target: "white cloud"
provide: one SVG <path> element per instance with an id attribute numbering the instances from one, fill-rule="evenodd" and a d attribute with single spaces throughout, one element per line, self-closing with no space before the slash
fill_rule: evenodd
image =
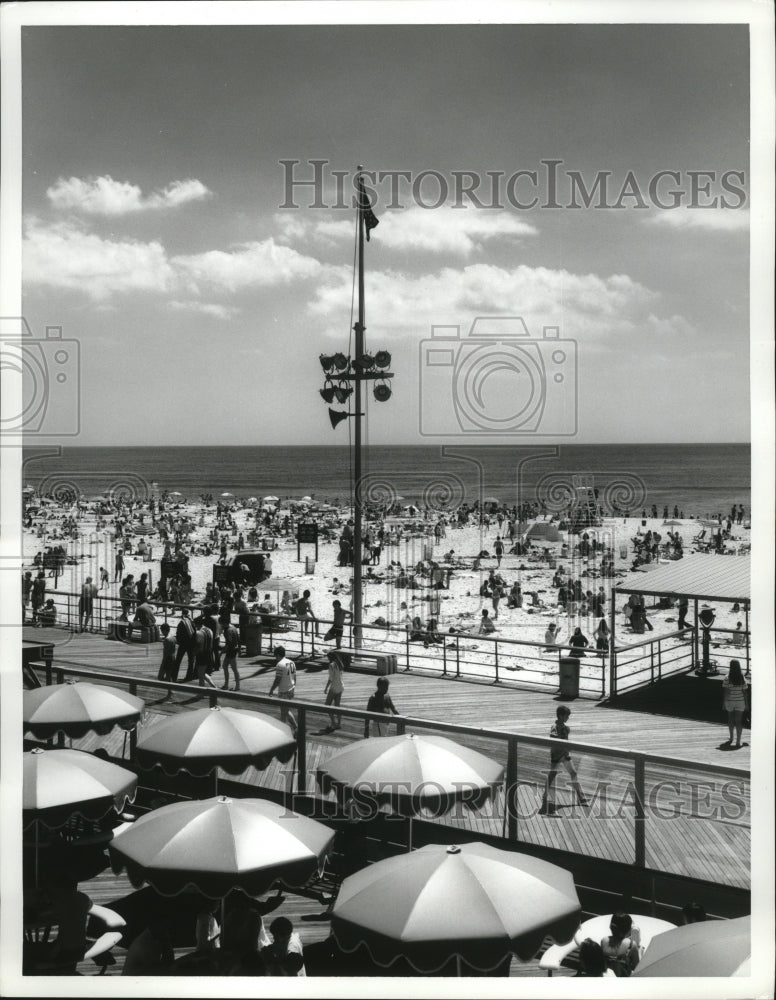
<path id="1" fill-rule="evenodd" d="M 69 223 L 44 226 L 34 219 L 27 223 L 23 247 L 23 273 L 25 282 L 80 291 L 95 301 L 103 301 L 115 293 L 146 291 L 151 292 L 164 292 L 172 286 L 174 277 L 163 246 L 155 241 L 147 243 L 128 240 L 108 240 L 87 232 Z"/>
<path id="2" fill-rule="evenodd" d="M 239 314 L 240 310 L 234 307 L 211 303 L 207 303 L 191 300 L 185 301 L 173 300 L 168 304 L 174 311 L 188 311 L 210 316 L 222 320 L 227 320 Z"/>
<path id="3" fill-rule="evenodd" d="M 658 296 L 626 275 L 599 276 L 523 265 L 511 270 L 487 264 L 473 264 L 459 270 L 445 267 L 439 273 L 414 276 L 388 271 L 368 272 L 366 287 L 367 323 L 380 337 L 413 333 L 419 338 L 428 336 L 433 324 L 468 325 L 476 315 L 522 316 L 532 337 L 541 337 L 544 325 L 558 325 L 565 337 L 598 337 L 630 331 L 647 318 L 648 308 Z M 341 333 L 341 317 L 349 314 L 351 290 L 349 278 L 340 268 L 340 273 L 327 272 L 308 308 L 313 315 L 333 320 L 328 332 L 335 336 Z"/>
<path id="4" fill-rule="evenodd" d="M 499 212 L 467 208 L 457 209 L 447 206 L 432 210 L 414 206 L 404 211 L 387 211 L 380 220 L 381 224 L 375 235 L 379 236 L 381 243 L 390 248 L 452 253 L 465 256 L 482 249 L 484 242 L 497 238 L 509 238 L 514 239 L 537 234 L 538 230 L 532 225 L 507 212 Z"/>
<path id="5" fill-rule="evenodd" d="M 380 224 L 373 237 L 383 246 L 392 249 L 454 254 L 463 257 L 482 250 L 486 242 L 497 238 L 517 239 L 538 234 L 537 228 L 506 211 L 499 212 L 469 208 L 456 209 L 449 206 L 427 209 L 413 206 L 401 211 L 390 210 L 380 214 Z M 333 220 L 328 218 L 315 222 L 303 222 L 278 213 L 275 217 L 286 241 L 314 238 L 325 243 L 354 239 L 354 218 Z"/>
<path id="6" fill-rule="evenodd" d="M 304 220 L 300 218 L 299 213 L 293 214 L 289 211 L 276 213 L 273 221 L 279 232 L 278 236 L 278 240 L 283 243 L 291 242 L 306 239 L 309 235 L 309 227 L 305 224 Z"/>
<path id="7" fill-rule="evenodd" d="M 232 292 L 249 287 L 265 287 L 288 283 L 296 279 L 312 277 L 319 273 L 321 266 L 316 259 L 303 255 L 291 248 L 276 243 L 273 238 L 262 241 L 246 243 L 232 251 L 214 250 L 199 254 L 172 257 L 172 264 L 188 287 L 198 293 L 200 285 L 219 287 Z"/>
<path id="8" fill-rule="evenodd" d="M 656 211 L 645 217 L 644 222 L 651 225 L 665 226 L 676 229 L 691 229 L 707 231 L 748 231 L 750 223 L 750 213 L 748 209 L 698 208 L 679 207 L 675 209 Z"/>
<path id="9" fill-rule="evenodd" d="M 184 291 L 194 299 L 200 295 L 200 285 L 216 292 L 233 292 L 244 289 L 273 287 L 317 275 L 322 268 L 319 262 L 292 249 L 275 243 L 272 239 L 243 245 L 232 251 L 214 250 L 199 254 L 169 257 L 162 243 L 106 239 L 71 222 L 61 222 L 49 226 L 35 218 L 26 220 L 23 248 L 24 281 L 31 285 L 42 285 L 81 291 L 94 301 L 104 301 L 114 294 L 139 291 L 158 292 Z M 203 303 L 200 310 L 226 318 L 226 307 Z M 191 300 L 179 297 L 178 302 Z"/>
<path id="10" fill-rule="evenodd" d="M 47 196 L 55 209 L 78 211 L 93 215 L 116 216 L 148 210 L 173 208 L 192 201 L 202 200 L 211 194 L 207 187 L 196 179 L 176 180 L 163 189 L 144 196 L 139 186 L 126 182 L 116 181 L 109 176 L 83 179 L 72 177 L 68 179 L 59 178 L 55 184 L 47 190 Z"/>

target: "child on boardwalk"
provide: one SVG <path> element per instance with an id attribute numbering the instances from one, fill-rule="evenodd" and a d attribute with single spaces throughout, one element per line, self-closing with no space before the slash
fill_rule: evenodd
<path id="1" fill-rule="evenodd" d="M 555 781 L 559 767 L 563 766 L 570 776 L 573 789 L 578 803 L 584 806 L 588 805 L 588 801 L 579 784 L 576 770 L 569 753 L 562 748 L 552 746 L 550 753 L 550 769 L 547 776 L 540 815 L 556 815 L 555 798 Z M 550 736 L 559 740 L 568 740 L 570 732 L 568 722 L 571 712 L 568 707 L 562 705 L 556 709 L 556 720 L 550 731 Z"/>

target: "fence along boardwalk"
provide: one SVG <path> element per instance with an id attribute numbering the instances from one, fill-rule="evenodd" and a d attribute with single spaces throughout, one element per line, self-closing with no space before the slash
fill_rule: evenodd
<path id="1" fill-rule="evenodd" d="M 682 761 L 749 767 L 749 747 L 744 748 L 733 757 L 718 748 L 725 736 L 724 725 L 618 709 L 579 699 L 571 703 L 572 740 L 672 757 L 675 764 L 645 766 L 647 801 L 646 837 L 648 866 L 743 888 L 749 887 L 750 827 L 749 782 L 737 782 L 732 803 L 723 776 L 687 773 Z M 520 745 L 518 749 L 518 838 L 527 842 L 630 863 L 634 860 L 633 762 L 596 754 L 576 755 L 582 786 L 591 793 L 599 782 L 608 782 L 606 805 L 599 799 L 588 812 L 573 807 L 564 774 L 558 775 L 558 818 L 537 816 L 537 791 L 547 774 L 547 748 Z M 552 695 L 497 685 L 402 673 L 390 676 L 392 698 L 404 716 L 536 736 L 548 736 L 558 703 Z M 124 674 L 140 682 L 138 694 L 147 700 L 146 728 L 156 724 L 166 715 L 206 704 L 205 700 L 176 693 L 168 700 L 160 690 L 142 686 L 143 678 L 156 678 L 161 647 L 121 644 L 93 634 L 68 635 L 60 630 L 29 629 L 24 637 L 58 643 L 53 663 Z M 334 751 L 363 736 L 363 722 L 345 718 L 342 730 L 332 735 L 320 732 L 329 722 L 327 710 L 307 711 L 307 791 L 317 792 L 314 772 Z M 488 806 L 479 814 L 463 809 L 438 821 L 477 834 L 502 835 L 503 809 Z M 364 708 L 375 685 L 375 676 L 347 672 L 343 707 Z M 271 683 L 271 667 L 240 659 L 243 692 L 266 695 Z M 273 763 L 264 773 L 249 769 L 238 779 L 253 786 L 285 791 L 289 767 Z M 322 702 L 326 672 L 298 671 L 296 700 Z M 107 737 L 88 737 L 72 744 L 88 750 L 103 745 L 111 755 L 122 756 L 125 734 L 117 729 Z M 454 738 L 506 763 L 506 745 L 491 738 L 450 734 Z M 273 712 L 272 706 L 250 706 L 219 691 L 219 703 Z M 708 783 L 712 790 L 699 797 L 688 781 Z M 714 818 L 697 819 L 699 805 L 704 817 L 713 813 Z"/>

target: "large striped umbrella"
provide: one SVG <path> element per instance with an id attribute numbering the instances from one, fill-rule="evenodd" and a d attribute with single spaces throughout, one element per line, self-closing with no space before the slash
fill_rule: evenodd
<path id="1" fill-rule="evenodd" d="M 38 739 L 48 739 L 60 731 L 71 738 L 80 738 L 92 731 L 105 736 L 116 724 L 128 731 L 137 725 L 145 706 L 144 700 L 118 689 L 87 683 L 69 681 L 64 684 L 47 686 L 23 692 L 23 710 L 24 730 L 30 732 Z"/>
<path id="2" fill-rule="evenodd" d="M 729 920 L 703 921 L 686 925 L 657 935 L 652 938 L 633 976 L 650 977 L 738 977 L 751 975 L 751 916 L 747 916 Z"/>
<path id="3" fill-rule="evenodd" d="M 184 771 L 201 776 L 212 772 L 221 767 L 231 774 L 239 774 L 249 766 L 264 770 L 275 757 L 284 763 L 293 758 L 297 745 L 289 726 L 260 713 L 216 706 L 177 714 L 168 718 L 142 737 L 137 744 L 137 762 L 145 770 L 159 765 L 169 776 Z"/>
<path id="4" fill-rule="evenodd" d="M 174 803 L 146 814 L 116 836 L 108 846 L 113 871 L 117 873 L 126 868 L 130 881 L 137 887 L 146 882 L 163 895 L 175 895 L 194 888 L 207 898 L 222 899 L 232 890 L 239 889 L 251 896 L 259 896 L 279 880 L 290 887 L 302 885 L 321 868 L 336 833 L 324 825 L 267 800 L 217 798 Z"/>
<path id="5" fill-rule="evenodd" d="M 572 875 L 558 866 L 525 854 L 500 850 L 480 842 L 458 846 L 428 845 L 411 853 L 377 862 L 344 880 L 332 913 L 332 931 L 340 948 L 349 953 L 365 945 L 377 965 L 386 966 L 403 957 L 419 972 L 436 972 L 455 959 L 459 972 L 462 961 L 478 970 L 494 969 L 513 953 L 526 962 L 535 956 L 547 934 L 560 943 L 570 940 L 578 926 L 581 910 Z"/>

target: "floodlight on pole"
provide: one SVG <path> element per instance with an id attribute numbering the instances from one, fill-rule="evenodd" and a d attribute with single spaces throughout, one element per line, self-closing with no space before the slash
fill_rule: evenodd
<path id="1" fill-rule="evenodd" d="M 388 368 L 391 363 L 391 354 L 387 351 L 381 350 L 376 353 L 374 360 L 374 364 L 376 368 L 383 370 Z"/>
<path id="2" fill-rule="evenodd" d="M 374 398 L 379 402 L 385 402 L 389 400 L 393 392 L 387 382 L 383 382 L 375 385 L 373 390 Z"/>

